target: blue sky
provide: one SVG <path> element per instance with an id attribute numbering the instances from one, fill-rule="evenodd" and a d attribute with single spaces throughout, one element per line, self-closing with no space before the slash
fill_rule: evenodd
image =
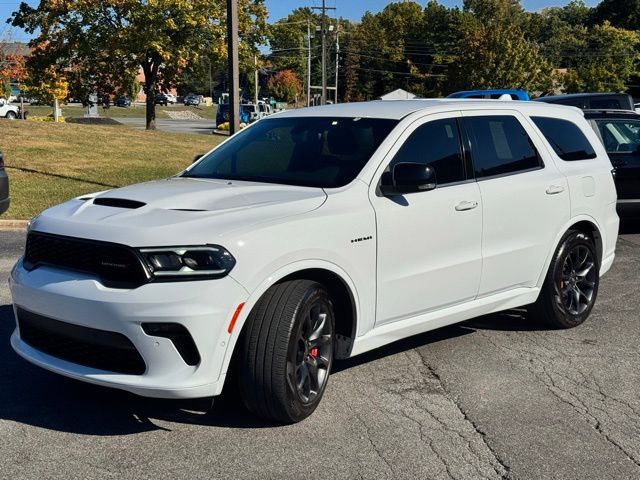
<path id="1" fill-rule="evenodd" d="M 384 6 L 392 2 L 389 0 L 326 0 L 327 7 L 337 7 L 335 13 L 340 16 L 350 19 L 360 19 L 363 13 L 368 10 L 374 12 L 382 10 Z M 270 14 L 270 22 L 286 16 L 292 10 L 301 6 L 321 6 L 323 0 L 310 0 L 306 1 L 294 0 L 265 0 Z M 570 0 L 521 0 L 522 5 L 528 10 L 539 10 L 546 7 L 553 6 L 562 6 L 567 4 Z M 440 0 L 440 3 L 447 6 L 460 6 L 463 1 L 449 0 Z M 586 0 L 587 6 L 594 6 L 599 3 L 599 0 Z M 419 3 L 426 5 L 427 0 L 419 0 Z"/>
<path id="2" fill-rule="evenodd" d="M 360 19 L 363 13 L 368 10 L 374 12 L 380 11 L 386 5 L 392 1 L 388 0 L 327 0 L 327 6 L 337 7 L 336 14 L 343 17 L 356 20 Z M 293 9 L 303 6 L 321 6 L 321 0 L 266 0 L 266 4 L 270 13 L 269 21 L 274 21 L 285 16 Z M 21 0 L 0 0 L 0 38 L 6 37 L 7 27 L 5 21 L 13 11 L 17 9 Z M 537 10 L 551 6 L 561 6 L 567 4 L 569 0 L 523 0 L 522 5 L 529 10 Z M 15 40 L 26 40 L 26 35 L 20 30 L 12 30 L 11 37 Z M 461 5 L 462 1 L 452 0 L 440 0 L 443 5 L 450 6 Z M 598 3 L 598 0 L 586 0 L 587 5 L 594 6 Z M 38 0 L 27 0 L 31 4 L 36 4 Z M 419 3 L 426 4 L 426 0 L 420 0 Z"/>

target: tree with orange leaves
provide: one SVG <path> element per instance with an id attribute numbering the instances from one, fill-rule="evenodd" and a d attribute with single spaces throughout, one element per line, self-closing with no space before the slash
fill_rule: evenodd
<path id="1" fill-rule="evenodd" d="M 33 7 L 23 2 L 11 18 L 12 25 L 23 29 L 28 33 L 37 35 L 35 43 L 48 42 L 44 51 L 29 58 L 28 67 L 42 71 L 50 67 L 81 79 L 80 84 L 109 88 L 115 81 L 130 78 L 141 68 L 144 74 L 144 86 L 147 99 L 146 129 L 155 129 L 155 110 L 154 97 L 158 89 L 167 89 L 180 73 L 199 63 L 202 56 L 207 54 L 222 59 L 226 58 L 226 0 L 47 0 Z M 266 28 L 266 10 L 263 0 L 238 0 L 240 49 L 257 53 L 257 45 L 263 41 Z"/>

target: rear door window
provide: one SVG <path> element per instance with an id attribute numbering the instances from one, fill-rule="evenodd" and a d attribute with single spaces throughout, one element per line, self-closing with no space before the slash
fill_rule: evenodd
<path id="1" fill-rule="evenodd" d="M 416 128 L 406 140 L 394 157 L 389 166 L 389 171 L 398 163 L 419 163 L 431 166 L 435 172 L 438 185 L 442 185 L 464 181 L 466 177 L 458 126 L 456 119 L 445 119 L 428 122 Z"/>
<path id="2" fill-rule="evenodd" d="M 518 173 L 543 168 L 543 164 L 532 142 L 523 126 L 516 117 L 508 115 L 500 116 L 481 116 L 464 118 L 464 123 L 471 142 L 471 150 L 476 178 L 483 178 Z"/>
<path id="3" fill-rule="evenodd" d="M 532 120 L 540 130 L 555 152 L 562 160 L 569 161 L 583 160 L 596 158 L 596 154 L 592 146 L 584 134 L 577 125 L 570 121 L 561 119 L 544 117 L 531 117 Z"/>

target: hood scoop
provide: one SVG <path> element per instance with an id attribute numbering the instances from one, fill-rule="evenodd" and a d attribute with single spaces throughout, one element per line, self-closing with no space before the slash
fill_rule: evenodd
<path id="1" fill-rule="evenodd" d="M 98 197 L 93 200 L 93 204 L 95 205 L 111 207 L 129 209 L 137 209 L 142 207 L 146 205 L 146 203 L 134 200 L 117 198 L 103 197 Z"/>

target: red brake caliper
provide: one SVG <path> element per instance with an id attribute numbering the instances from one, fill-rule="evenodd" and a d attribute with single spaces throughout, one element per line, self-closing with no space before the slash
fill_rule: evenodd
<path id="1" fill-rule="evenodd" d="M 310 351 L 310 355 L 317 358 L 318 354 L 318 349 L 317 347 L 313 347 Z"/>

